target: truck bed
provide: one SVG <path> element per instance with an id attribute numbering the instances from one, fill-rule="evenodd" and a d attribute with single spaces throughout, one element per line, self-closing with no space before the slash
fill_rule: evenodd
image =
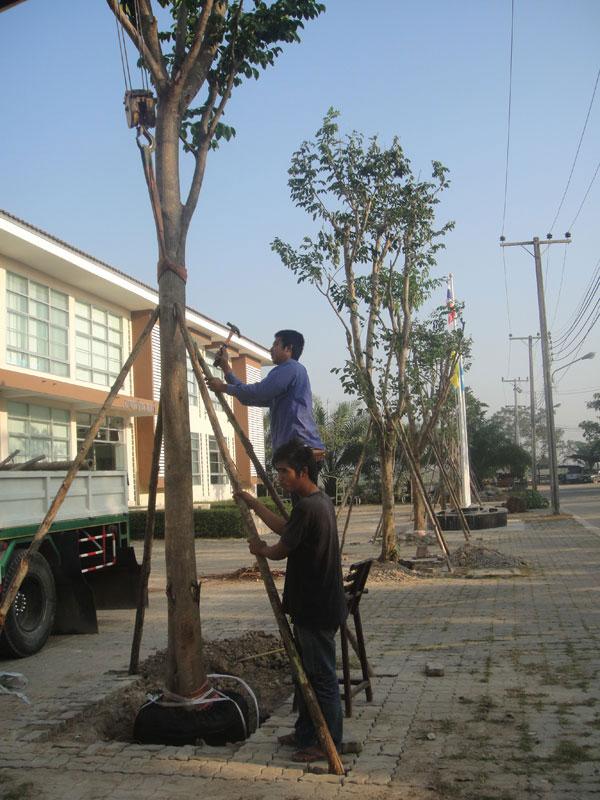
<path id="1" fill-rule="evenodd" d="M 64 479 L 66 472 L 46 471 L 0 471 L 0 538 L 7 533 L 7 529 L 39 524 L 43 519 Z M 84 519 L 113 515 L 126 514 L 128 510 L 128 496 L 127 473 L 119 471 L 91 471 L 79 473 L 75 478 L 56 516 L 57 521 Z"/>

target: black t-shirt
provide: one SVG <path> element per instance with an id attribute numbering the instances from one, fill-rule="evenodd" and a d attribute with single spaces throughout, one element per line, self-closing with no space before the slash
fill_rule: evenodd
<path id="1" fill-rule="evenodd" d="M 347 617 L 347 605 L 344 593 L 335 512 L 331 499 L 320 490 L 313 494 L 299 499 L 281 536 L 281 541 L 289 551 L 283 597 L 283 608 L 291 617 L 293 623 L 305 627 L 319 629 L 336 629 Z"/>

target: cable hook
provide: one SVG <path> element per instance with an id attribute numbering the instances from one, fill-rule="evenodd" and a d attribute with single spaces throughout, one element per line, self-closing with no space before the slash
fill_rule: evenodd
<path id="1" fill-rule="evenodd" d="M 146 127 L 142 126 L 138 126 L 137 130 L 136 141 L 140 150 L 146 153 L 150 154 L 154 151 L 156 146 L 155 139 Z M 146 138 L 147 144 L 143 144 L 143 138 Z"/>

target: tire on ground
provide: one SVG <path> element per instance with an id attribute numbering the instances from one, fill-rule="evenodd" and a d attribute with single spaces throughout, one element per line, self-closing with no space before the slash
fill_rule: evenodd
<path id="1" fill-rule="evenodd" d="M 16 658 L 21 658 L 34 654 L 44 646 L 53 628 L 56 609 L 56 587 L 50 566 L 43 556 L 36 552 L 31 555 L 27 574 L 8 614 L 0 638 L 0 654 Z M 9 563 L 2 588 L 6 591 L 24 556 L 24 551 L 16 551 Z"/>

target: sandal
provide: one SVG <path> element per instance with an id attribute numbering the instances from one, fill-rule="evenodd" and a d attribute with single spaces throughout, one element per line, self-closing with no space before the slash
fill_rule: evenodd
<path id="1" fill-rule="evenodd" d="M 299 750 L 294 753 L 291 758 L 292 761 L 298 763 L 311 763 L 313 762 L 327 759 L 326 755 L 318 746 L 314 745 Z"/>
<path id="2" fill-rule="evenodd" d="M 298 742 L 296 738 L 295 733 L 292 732 L 278 737 L 278 744 L 282 746 L 293 747 L 295 748 L 298 747 Z"/>

